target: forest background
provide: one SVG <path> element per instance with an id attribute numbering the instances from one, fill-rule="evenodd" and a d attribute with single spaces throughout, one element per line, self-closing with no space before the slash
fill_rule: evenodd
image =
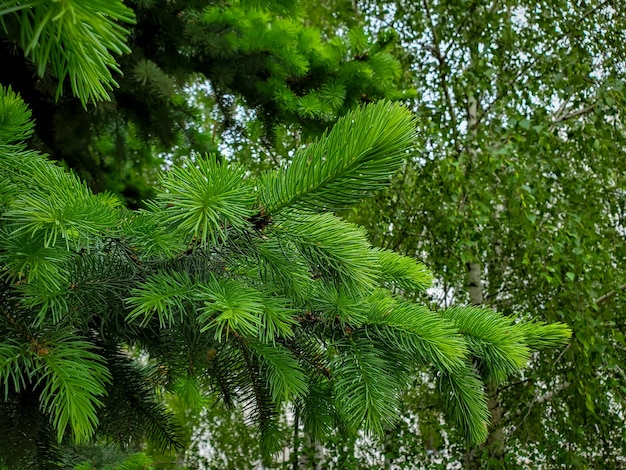
<path id="1" fill-rule="evenodd" d="M 251 175 L 288 165 L 297 149 L 311 142 L 351 109 L 384 99 L 405 103 L 417 116 L 417 150 L 408 155 L 390 187 L 341 215 L 365 227 L 371 244 L 421 260 L 434 274 L 434 289 L 414 295 L 437 311 L 467 304 L 490 307 L 507 316 L 567 323 L 574 333 L 567 346 L 531 355 L 530 368 L 487 390 L 491 420 L 486 444 L 471 447 L 440 413 L 441 396 L 428 380 L 418 379 L 402 399 L 403 419 L 377 438 L 339 435 L 317 444 L 295 432 L 295 446 L 302 456 L 264 465 L 328 468 L 425 468 L 452 463 L 478 468 L 540 467 L 618 468 L 624 460 L 624 290 L 624 154 L 626 13 L 618 1 L 478 1 L 364 2 L 248 1 L 234 2 L 141 0 L 127 2 L 90 2 L 119 23 L 118 38 L 105 46 L 117 55 L 96 72 L 103 86 L 86 89 L 53 60 L 55 51 L 28 47 L 52 32 L 23 27 L 59 20 L 46 17 L 48 2 L 3 1 L 0 82 L 18 92 L 31 109 L 36 131 L 27 144 L 75 171 L 96 192 L 110 191 L 123 197 L 129 208 L 144 207 L 162 169 L 208 153 L 242 165 Z M 259 442 L 240 409 L 225 409 L 206 396 L 193 413 L 172 395 L 162 397 L 186 430 L 186 449 L 172 456 L 139 447 L 122 451 L 101 445 L 82 446 L 66 465 L 88 461 L 93 466 L 132 464 L 227 468 L 243 468 L 261 463 Z M 282 421 L 283 431 L 292 445 L 294 422 Z M 59 48 L 80 50 L 79 35 Z M 80 18 L 82 1 L 67 2 Z"/>

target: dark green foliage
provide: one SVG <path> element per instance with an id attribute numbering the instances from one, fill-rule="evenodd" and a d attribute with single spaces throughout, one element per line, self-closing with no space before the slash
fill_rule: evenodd
<path id="1" fill-rule="evenodd" d="M 157 393 L 157 389 L 153 384 L 157 384 L 162 380 L 158 369 L 152 366 L 141 366 L 126 354 L 110 352 L 106 356 L 108 366 L 111 373 L 111 384 L 106 397 L 103 401 L 103 407 L 99 417 L 98 433 L 123 449 L 140 449 L 146 438 L 156 448 L 161 450 L 181 448 L 182 444 L 179 435 L 179 429 Z"/>
<path id="2" fill-rule="evenodd" d="M 2 463 L 12 468 L 37 469 L 56 469 L 62 457 L 62 448 L 56 440 L 55 431 L 51 425 L 47 416 L 40 411 L 40 407 L 38 394 L 30 389 L 21 392 L 5 395 L 0 402 L 0 433 L 3 437 L 2 452 Z"/>
<path id="3" fill-rule="evenodd" d="M 4 2 L 0 8 L 0 62 L 0 84 L 13 86 L 32 107 L 37 128 L 32 144 L 76 170 L 92 189 L 115 191 L 135 207 L 150 195 L 164 154 L 175 159 L 188 154 L 216 153 L 221 142 L 236 139 L 237 147 L 261 144 L 262 153 L 267 153 L 287 135 L 282 126 L 293 125 L 292 134 L 301 130 L 316 136 L 355 105 L 377 99 L 403 97 L 398 89 L 401 67 L 390 53 L 392 45 L 364 34 L 345 11 L 346 23 L 353 28 L 347 35 L 337 36 L 304 24 L 312 6 L 307 2 L 218 2 L 214 0 L 129 2 L 127 7 L 118 1 L 86 2 L 75 0 L 47 6 L 47 2 Z M 243 105 L 254 112 L 256 125 L 242 125 L 237 121 Z M 40 78 L 33 82 L 33 68 Z"/>

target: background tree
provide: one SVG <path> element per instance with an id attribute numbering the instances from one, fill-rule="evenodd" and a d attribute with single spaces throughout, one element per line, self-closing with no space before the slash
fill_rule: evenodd
<path id="1" fill-rule="evenodd" d="M 507 315 L 529 314 L 550 321 L 565 321 L 574 328 L 574 341 L 566 349 L 535 359 L 533 368 L 508 384 L 490 387 L 491 428 L 487 446 L 467 451 L 452 437 L 453 459 L 464 457 L 468 466 L 503 468 L 529 461 L 531 466 L 617 467 L 625 452 L 623 445 L 624 279 L 624 181 L 624 66 L 624 8 L 612 1 L 572 2 L 567 0 L 554 2 L 361 2 L 374 28 L 387 25 L 397 31 L 408 53 L 405 66 L 413 70 L 418 97 L 413 106 L 419 117 L 420 152 L 412 157 L 386 193 L 357 209 L 355 219 L 366 225 L 374 244 L 420 258 L 436 273 L 440 307 L 467 303 L 488 305 Z M 421 417 L 424 446 L 438 441 L 437 452 L 445 448 L 438 425 L 417 405 L 412 411 Z"/>

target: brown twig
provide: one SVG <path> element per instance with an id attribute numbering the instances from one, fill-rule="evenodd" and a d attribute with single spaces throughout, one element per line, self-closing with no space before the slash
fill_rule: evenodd
<path id="1" fill-rule="evenodd" d="M 626 283 L 620 286 L 616 289 L 612 291 L 606 293 L 599 297 L 594 300 L 594 305 L 599 305 L 605 302 L 617 294 L 618 292 L 626 290 Z"/>

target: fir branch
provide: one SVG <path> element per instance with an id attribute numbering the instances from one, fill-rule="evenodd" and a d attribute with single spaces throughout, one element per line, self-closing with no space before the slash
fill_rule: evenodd
<path id="1" fill-rule="evenodd" d="M 104 405 L 98 414 L 100 425 L 98 429 L 98 434 L 117 443 L 123 447 L 133 444 L 140 445 L 145 438 L 159 450 L 182 449 L 181 431 L 175 423 L 173 415 L 166 410 L 165 406 L 156 393 L 159 371 L 150 365 L 144 366 L 138 364 L 121 351 L 104 350 L 111 376 L 111 381 L 107 388 L 107 396 L 103 401 Z"/>
<path id="2" fill-rule="evenodd" d="M 111 100 L 107 92 L 117 85 L 110 71 L 120 72 L 112 53 L 119 54 L 131 52 L 125 42 L 128 31 L 116 22 L 134 23 L 134 14 L 119 0 L 92 0 L 88 2 L 73 0 L 52 3 L 40 0 L 21 5 L 20 0 L 5 0 L 0 6 L 0 17 L 3 22 L 16 21 L 20 29 L 20 44 L 26 56 L 32 59 L 37 66 L 38 76 L 43 77 L 48 67 L 59 80 L 56 94 L 57 98 L 62 94 L 65 81 L 68 77 L 74 95 L 80 99 L 84 107 L 90 101 Z"/>
<path id="3" fill-rule="evenodd" d="M 517 372 L 526 365 L 530 352 L 523 332 L 514 327 L 512 319 L 503 316 L 491 310 L 475 307 L 455 307 L 444 311 L 443 316 L 453 321 L 464 337 L 472 354 L 480 358 L 485 380 L 500 383 L 505 380 L 508 375 Z"/>
<path id="4" fill-rule="evenodd" d="M 0 84 L 0 145 L 13 144 L 19 142 L 23 142 L 31 136 L 34 128 L 34 124 L 31 119 L 31 113 L 19 94 L 14 92 L 9 85 L 7 89 Z"/>
<path id="5" fill-rule="evenodd" d="M 376 254 L 371 250 L 365 233 L 361 228 L 346 222 L 330 213 L 315 214 L 311 213 L 292 213 L 291 217 L 282 219 L 274 225 L 273 231 L 277 236 L 287 238 L 299 251 L 302 256 L 307 260 L 310 270 L 331 282 L 335 282 L 355 291 L 371 289 L 374 285 L 377 272 Z"/>
<path id="6" fill-rule="evenodd" d="M 239 341 L 239 346 L 243 356 L 249 376 L 248 391 L 247 397 L 244 397 L 248 402 L 247 410 L 252 412 L 253 419 L 257 424 L 259 428 L 261 444 L 261 448 L 264 459 L 268 459 L 273 454 L 280 449 L 283 436 L 278 427 L 277 419 L 278 414 L 275 402 L 271 398 L 271 393 L 267 384 L 261 375 L 258 362 L 255 359 L 245 342 Z"/>
<path id="7" fill-rule="evenodd" d="M 397 411 L 399 403 L 398 385 L 394 379 L 396 377 L 394 373 L 395 365 L 387 361 L 380 351 L 376 350 L 367 336 L 356 333 L 333 344 L 339 353 L 331 364 L 331 370 L 335 379 L 333 383 L 334 393 L 337 399 L 338 410 L 343 420 L 352 432 L 363 429 L 367 432 L 382 433 L 385 426 L 390 425 L 397 419 Z"/>
<path id="8" fill-rule="evenodd" d="M 35 353 L 37 357 L 36 369 L 30 372 L 38 379 L 34 387 L 40 389 L 40 398 L 42 409 L 50 415 L 60 443 L 69 427 L 74 441 L 78 443 L 88 440 L 94 434 L 98 421 L 96 409 L 104 404 L 100 399 L 105 393 L 105 384 L 110 381 L 110 373 L 103 363 L 103 358 L 93 352 L 94 346 L 68 330 L 59 330 L 48 338 L 38 341 Z"/>
<path id="9" fill-rule="evenodd" d="M 260 270 L 261 274 L 261 280 L 266 283 L 277 286 L 284 294 L 297 301 L 302 302 L 309 298 L 314 288 L 306 258 L 304 258 L 293 243 L 280 237 L 271 237 L 263 240 L 256 248 L 262 266 Z"/>
<path id="10" fill-rule="evenodd" d="M 49 162 L 36 160 L 28 165 L 27 179 L 22 179 L 24 192 L 19 193 L 4 215 L 7 225 L 15 235 L 23 233 L 33 236 L 39 233 L 43 234 L 45 247 L 54 247 L 59 239 L 64 239 L 67 250 L 74 249 L 78 250 L 95 242 L 99 236 L 116 229 L 119 220 L 116 208 L 111 206 L 110 201 L 106 196 L 94 195 L 76 176 Z"/>
<path id="11" fill-rule="evenodd" d="M 307 383 L 307 379 L 302 368 L 296 359 L 289 350 L 278 343 L 271 345 L 258 342 L 250 342 L 248 345 L 258 358 L 260 369 L 265 377 L 274 403 L 288 402 L 306 395 L 308 388 Z"/>
<path id="12" fill-rule="evenodd" d="M 228 343 L 213 349 L 209 349 L 207 353 L 208 364 L 206 368 L 206 374 L 210 377 L 210 382 L 216 388 L 220 398 L 227 407 L 233 407 L 236 400 L 240 398 L 239 394 L 246 385 L 248 381 L 246 365 L 242 352 L 234 343 Z"/>
<path id="13" fill-rule="evenodd" d="M 349 113 L 338 121 L 330 132 L 305 149 L 297 152 L 290 166 L 285 170 L 267 174 L 261 180 L 261 197 L 263 206 L 268 214 L 275 215 L 287 209 L 313 209 L 336 210 L 348 207 L 387 185 L 391 174 L 399 169 L 414 138 L 414 119 L 408 110 L 390 102 L 383 101 Z"/>
<path id="14" fill-rule="evenodd" d="M 3 442 L 0 448 L 0 461 L 6 467 L 17 470 L 42 469 L 56 469 L 64 454 L 63 449 L 56 440 L 55 432 L 48 416 L 41 411 L 38 394 L 31 389 L 26 389 L 18 393 L 12 393 L 7 397 L 0 399 L 0 433 L 3 437 Z"/>
<path id="15" fill-rule="evenodd" d="M 0 383 L 4 391 L 4 401 L 8 400 L 9 393 L 18 393 L 27 388 L 30 383 L 30 376 L 36 367 L 32 356 L 28 352 L 28 342 L 24 341 L 21 342 L 14 338 L 8 338 L 0 344 Z"/>
<path id="16" fill-rule="evenodd" d="M 246 402 L 260 428 L 265 456 L 282 445 L 276 417 L 281 403 L 294 402 L 307 429 L 319 438 L 336 425 L 352 431 L 380 432 L 397 419 L 399 399 L 416 367 L 429 363 L 439 372 L 442 393 L 457 424 L 473 442 L 484 438 L 488 410 L 479 376 L 466 357 L 471 352 L 486 379 L 499 381 L 524 366 L 530 347 L 546 347 L 565 340 L 567 328 L 537 323 L 519 326 L 489 310 L 470 308 L 447 310 L 443 316 L 392 295 L 390 289 L 413 293 L 426 289 L 431 277 L 421 264 L 391 252 L 372 249 L 363 230 L 326 211 L 346 206 L 386 184 L 390 173 L 402 164 L 413 135 L 413 121 L 407 109 L 383 102 L 351 113 L 321 140 L 297 154 L 291 167 L 254 182 L 243 169 L 205 158 L 174 169 L 162 179 L 162 190 L 148 211 L 134 212 L 120 208 L 116 197 L 92 194 L 79 179 L 35 153 L 24 150 L 24 109 L 9 110 L 7 143 L 0 142 L 2 182 L 9 189 L 0 189 L 0 258 L 3 300 L 13 310 L 1 326 L 5 339 L 0 342 L 0 382 L 6 397 L 36 391 L 43 414 L 50 419 L 58 440 L 67 435 L 84 442 L 96 431 L 122 445 L 147 439 L 165 448 L 180 443 L 170 416 L 158 401 L 157 389 L 169 389 L 195 408 L 202 405 L 205 392 L 212 387 L 229 403 Z M 127 344 L 159 367 L 147 371 L 116 351 Z M 92 343 L 107 346 L 96 353 Z M 311 110 L 318 96 L 310 95 Z"/>
<path id="17" fill-rule="evenodd" d="M 366 300 L 359 296 L 354 296 L 342 286 L 337 287 L 333 285 L 328 285 L 320 283 L 317 288 L 312 304 L 316 311 L 320 311 L 323 318 L 330 323 L 338 322 L 343 328 L 348 327 L 359 327 L 368 320 L 367 319 L 370 307 Z"/>
<path id="18" fill-rule="evenodd" d="M 128 211 L 123 218 L 122 230 L 124 234 L 124 240 L 129 246 L 138 261 L 148 261 L 173 259 L 173 258 L 186 250 L 187 244 L 182 236 L 180 237 L 173 236 L 172 232 L 160 224 L 156 212 L 141 210 L 136 212 L 132 212 Z"/>
<path id="19" fill-rule="evenodd" d="M 407 293 L 422 292 L 426 290 L 431 285 L 433 278 L 432 273 L 421 263 L 410 257 L 404 256 L 389 250 L 376 250 L 381 270 L 380 280 L 389 287 L 395 286 L 403 290 Z"/>
<path id="20" fill-rule="evenodd" d="M 482 381 L 477 373 L 470 364 L 465 364 L 464 367 L 449 371 L 439 371 L 438 376 L 438 382 L 440 394 L 444 402 L 447 412 L 466 439 L 474 444 L 484 442 L 488 434 L 489 413 L 487 403 L 487 397 L 484 391 Z"/>
<path id="21" fill-rule="evenodd" d="M 28 283 L 39 281 L 48 289 L 58 289 L 67 282 L 68 273 L 67 269 L 72 253 L 63 247 L 58 246 L 46 246 L 44 233 L 32 234 L 9 232 L 5 230 L 0 232 L 0 242 L 3 248 L 0 252 L 0 262 L 6 269 L 0 276 L 10 283 L 14 284 L 24 279 Z"/>
<path id="22" fill-rule="evenodd" d="M 310 382 L 308 388 L 308 393 L 304 399 L 300 402 L 296 402 L 294 406 L 298 406 L 301 411 L 301 420 L 303 423 L 304 432 L 313 439 L 321 441 L 331 434 L 336 429 L 337 423 L 341 422 L 338 411 L 336 407 L 336 399 L 333 387 L 330 381 L 319 378 Z"/>
<path id="23" fill-rule="evenodd" d="M 137 287 L 131 290 L 131 295 L 126 301 L 127 305 L 132 309 L 126 318 L 128 322 L 140 318 L 140 325 L 145 326 L 152 318 L 155 312 L 158 316 L 160 328 L 164 328 L 182 320 L 185 309 L 185 304 L 189 299 L 189 293 L 192 289 L 193 283 L 190 277 L 185 273 L 159 271 L 151 275 Z"/>
<path id="24" fill-rule="evenodd" d="M 571 337 L 572 333 L 567 325 L 557 322 L 549 324 L 539 321 L 529 321 L 517 323 L 513 326 L 520 331 L 524 337 L 527 346 L 533 350 L 540 350 L 546 348 L 552 348 L 559 347 L 566 343 Z"/>
<path id="25" fill-rule="evenodd" d="M 379 335 L 401 348 L 417 363 L 425 360 L 441 370 L 453 371 L 463 366 L 468 350 L 464 340 L 453 323 L 425 307 L 397 300 L 380 291 L 370 298 L 371 311 L 367 324 L 373 326 Z"/>
<path id="26" fill-rule="evenodd" d="M 262 316 L 265 309 L 260 299 L 260 292 L 244 284 L 240 281 L 221 279 L 212 276 L 207 282 L 199 286 L 197 299 L 204 303 L 200 310 L 199 320 L 204 324 L 200 331 L 213 330 L 215 339 L 222 341 L 228 340 L 230 335 L 237 337 L 259 338 L 262 322 Z"/>

